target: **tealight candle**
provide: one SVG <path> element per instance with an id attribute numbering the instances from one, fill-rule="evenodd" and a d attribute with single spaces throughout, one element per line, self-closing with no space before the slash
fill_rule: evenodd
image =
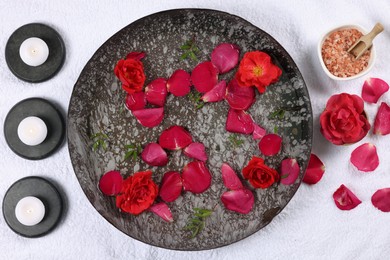
<path id="1" fill-rule="evenodd" d="M 47 127 L 44 121 L 38 117 L 34 116 L 29 116 L 31 117 L 27 117 L 20 122 L 17 129 L 17 133 L 20 140 L 25 144 L 30 146 L 34 146 L 40 144 L 46 139 L 47 133 Z"/>
<path id="2" fill-rule="evenodd" d="M 21 45 L 19 49 L 19 54 L 23 62 L 30 66 L 34 66 L 35 67 L 43 64 L 47 59 L 49 55 L 49 49 L 47 45 L 42 39 L 36 37 L 33 37 L 26 39 Z"/>
<path id="3" fill-rule="evenodd" d="M 18 221 L 22 224 L 28 226 L 33 226 L 41 222 L 45 215 L 45 207 L 42 201 L 39 199 L 35 197 L 31 196 L 27 196 L 27 197 L 22 198 L 17 204 L 15 208 L 15 215 Z"/>

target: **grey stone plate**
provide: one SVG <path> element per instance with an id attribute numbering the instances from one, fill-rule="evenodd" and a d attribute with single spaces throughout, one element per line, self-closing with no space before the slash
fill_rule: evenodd
<path id="1" fill-rule="evenodd" d="M 119 31 L 99 48 L 85 67 L 75 85 L 69 107 L 68 122 L 68 138 L 70 155 L 77 178 L 87 197 L 99 213 L 118 229 L 136 239 L 155 246 L 180 250 L 203 250 L 227 245 L 240 240 L 258 231 L 270 222 L 286 205 L 298 189 L 310 156 L 312 141 L 312 114 L 310 101 L 307 89 L 301 74 L 292 59 L 279 43 L 265 32 L 239 17 L 218 11 L 197 9 L 181 9 L 157 13 L 138 20 Z M 261 50 L 270 54 L 283 72 L 283 76 L 262 95 L 257 94 L 257 100 L 249 111 L 256 122 L 271 132 L 277 131 L 283 138 L 283 149 L 278 155 L 265 158 L 268 165 L 278 169 L 282 159 L 289 157 L 297 159 L 301 167 L 301 172 L 295 184 L 288 186 L 278 184 L 264 190 L 254 190 L 255 202 L 253 210 L 247 216 L 226 210 L 220 201 L 221 194 L 226 190 L 222 182 L 220 168 L 223 162 L 229 163 L 242 177 L 241 170 L 254 155 L 261 156 L 258 147 L 258 142 L 253 140 L 251 136 L 239 135 L 244 142 L 238 147 L 233 147 L 229 140 L 230 133 L 225 132 L 225 122 L 229 105 L 225 101 L 206 105 L 198 111 L 188 97 L 175 97 L 169 94 L 165 108 L 165 118 L 160 125 L 152 129 L 142 127 L 124 107 L 125 94 L 114 74 L 113 70 L 118 60 L 124 58 L 130 51 L 146 51 L 147 57 L 143 60 L 147 77 L 147 83 L 158 77 L 169 77 L 173 71 L 180 68 L 190 71 L 196 66 L 197 62 L 190 60 L 179 60 L 182 53 L 179 47 L 194 36 L 200 50 L 199 61 L 209 60 L 212 49 L 218 44 L 224 42 L 235 43 L 241 48 L 241 55 L 250 50 Z M 134 216 L 119 211 L 116 207 L 114 198 L 103 195 L 98 188 L 99 179 L 107 170 L 119 169 L 124 177 L 141 170 L 152 169 L 155 182 L 160 183 L 163 173 L 169 170 L 181 171 L 184 165 L 191 160 L 178 151 L 169 153 L 170 161 L 166 167 L 151 167 L 139 160 L 124 160 L 125 144 L 138 144 L 145 145 L 150 142 L 156 142 L 160 133 L 171 125 L 182 125 L 188 129 L 196 141 L 205 144 L 209 158 L 207 164 L 213 176 L 211 188 L 201 194 L 184 193 L 175 202 L 169 203 L 175 221 L 168 224 L 149 212 Z M 193 213 L 193 207 L 214 209 L 213 213 L 207 220 L 204 230 L 194 239 L 189 238 L 189 234 L 183 228 Z M 108 136 L 107 149 L 99 149 L 93 152 L 91 135 L 100 132 Z M 271 118 L 270 114 L 281 109 L 287 110 L 282 118 Z M 220 79 L 231 79 L 236 71 L 221 75 Z M 244 181 L 245 186 L 250 187 L 249 183 Z"/>

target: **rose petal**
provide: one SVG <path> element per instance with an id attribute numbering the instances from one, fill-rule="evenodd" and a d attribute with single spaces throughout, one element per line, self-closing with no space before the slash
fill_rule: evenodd
<path id="1" fill-rule="evenodd" d="M 238 190 L 235 190 L 224 192 L 221 197 L 221 200 L 226 208 L 229 210 L 237 212 L 243 214 L 247 214 L 252 210 L 254 203 L 254 198 L 253 194 L 250 190 L 246 189 L 242 189 Z"/>
<path id="2" fill-rule="evenodd" d="M 390 133 L 390 108 L 387 104 L 387 103 L 382 102 L 378 110 L 377 114 L 375 118 L 374 127 L 374 134 L 382 135 L 386 135 Z"/>
<path id="3" fill-rule="evenodd" d="M 160 217 L 165 221 L 168 222 L 174 222 L 172 214 L 169 208 L 166 203 L 162 202 L 161 202 L 151 206 L 148 210 L 153 213 Z"/>
<path id="4" fill-rule="evenodd" d="M 255 140 L 259 140 L 263 138 L 266 134 L 266 130 L 260 126 L 254 123 L 253 126 L 254 124 L 254 130 L 252 134 L 253 139 Z"/>
<path id="5" fill-rule="evenodd" d="M 132 111 L 132 113 L 136 118 L 139 123 L 144 126 L 147 127 L 151 128 L 156 126 L 159 125 L 162 121 L 164 117 L 164 111 L 163 107 L 159 108 L 149 108 Z"/>
<path id="6" fill-rule="evenodd" d="M 192 143 L 186 147 L 183 151 L 186 156 L 202 161 L 206 161 L 207 159 L 207 155 L 205 151 L 205 147 L 202 143 L 198 143 L 194 142 L 196 143 Z"/>
<path id="7" fill-rule="evenodd" d="M 334 201 L 337 207 L 342 210 L 350 210 L 354 208 L 360 204 L 361 202 L 352 191 L 350 191 L 347 187 L 342 184 L 334 193 L 333 196 Z"/>
<path id="8" fill-rule="evenodd" d="M 130 52 L 126 57 L 126 59 L 134 59 L 139 61 L 143 59 L 146 56 L 145 52 Z"/>
<path id="9" fill-rule="evenodd" d="M 178 150 L 182 149 L 186 147 L 190 144 L 192 143 L 192 137 L 189 132 L 184 129 L 183 127 L 179 126 L 171 126 L 171 127 L 167 129 L 162 132 L 159 138 L 159 143 L 163 148 L 171 150 Z"/>
<path id="10" fill-rule="evenodd" d="M 172 171 L 165 173 L 163 177 L 161 182 L 159 195 L 161 199 L 167 202 L 172 202 L 176 200 L 180 195 L 183 187 L 183 183 L 180 174 L 177 172 Z"/>
<path id="11" fill-rule="evenodd" d="M 182 69 L 177 69 L 171 76 L 168 80 L 167 83 L 167 90 L 171 93 L 176 96 L 184 96 L 188 94 L 189 93 L 191 89 L 190 74 Z"/>
<path id="12" fill-rule="evenodd" d="M 222 100 L 225 98 L 226 88 L 226 81 L 222 80 L 220 82 L 215 85 L 212 89 L 204 94 L 201 98 L 204 102 L 217 102 Z"/>
<path id="13" fill-rule="evenodd" d="M 226 188 L 233 190 L 237 190 L 245 188 L 244 187 L 241 181 L 238 177 L 236 173 L 227 163 L 223 163 L 221 169 L 223 182 Z"/>
<path id="14" fill-rule="evenodd" d="M 286 159 L 284 159 L 281 163 L 281 172 L 280 170 L 281 178 L 281 183 L 285 185 L 290 185 L 294 183 L 298 177 L 299 176 L 300 168 L 298 163 L 296 159 L 288 158 Z"/>
<path id="15" fill-rule="evenodd" d="M 238 110 L 246 110 L 254 103 L 255 99 L 255 93 L 254 88 L 250 87 L 240 87 L 238 84 L 236 79 L 232 79 L 228 85 L 226 90 L 226 94 L 225 98 L 231 108 Z"/>
<path id="16" fill-rule="evenodd" d="M 260 140 L 259 145 L 258 144 L 260 150 L 264 155 L 268 156 L 272 156 L 278 154 L 281 149 L 282 139 L 279 135 L 275 134 L 267 134 Z"/>
<path id="17" fill-rule="evenodd" d="M 314 154 L 311 154 L 310 158 L 303 181 L 304 182 L 308 184 L 315 184 L 320 181 L 325 171 L 325 166 L 322 161 L 318 158 L 318 156 Z"/>
<path id="18" fill-rule="evenodd" d="M 371 199 L 373 205 L 380 210 L 384 212 L 390 212 L 390 188 L 384 188 L 376 191 L 373 195 Z"/>
<path id="19" fill-rule="evenodd" d="M 211 54 L 211 62 L 217 67 L 218 71 L 222 74 L 227 72 L 234 68 L 238 63 L 239 57 L 239 47 L 236 45 L 228 43 L 221 43 L 215 48 L 214 49 Z"/>
<path id="20" fill-rule="evenodd" d="M 117 195 L 121 190 L 122 186 L 123 179 L 119 171 L 109 171 L 102 176 L 99 182 L 99 188 L 104 195 L 111 196 Z"/>
<path id="21" fill-rule="evenodd" d="M 160 106 L 164 106 L 167 94 L 167 90 L 166 83 L 167 85 L 167 80 L 163 78 L 158 78 L 149 83 L 145 88 L 145 92 L 147 101 L 152 104 L 155 105 Z"/>
<path id="22" fill-rule="evenodd" d="M 138 92 L 137 92 L 130 94 L 128 93 L 126 97 L 125 105 L 127 109 L 128 109 L 131 111 L 143 109 L 146 105 L 147 103 L 145 95 L 146 94 L 142 91 Z"/>
<path id="23" fill-rule="evenodd" d="M 197 194 L 203 192 L 209 188 L 211 184 L 211 175 L 204 162 L 198 161 L 194 161 L 189 163 L 183 168 L 182 177 L 184 190 Z"/>
<path id="24" fill-rule="evenodd" d="M 362 99 L 367 102 L 370 103 L 377 103 L 378 99 L 386 92 L 389 90 L 389 86 L 386 82 L 381 79 L 377 78 L 368 78 L 364 83 L 362 90 Z"/>
<path id="25" fill-rule="evenodd" d="M 228 114 L 225 127 L 227 131 L 235 133 L 250 134 L 254 131 L 254 123 L 252 118 L 248 112 L 241 110 L 237 110 L 230 108 L 228 112 Z"/>
<path id="26" fill-rule="evenodd" d="M 351 155 L 350 161 L 358 170 L 366 172 L 373 171 L 378 167 L 379 163 L 379 159 L 377 153 L 376 146 L 370 143 L 366 143 L 362 145 L 361 145 L 354 150 Z"/>
<path id="27" fill-rule="evenodd" d="M 210 61 L 206 61 L 199 64 L 194 68 L 191 74 L 191 79 L 192 83 L 198 92 L 203 93 L 205 93 L 209 91 L 217 84 L 218 78 L 218 74 L 217 69 Z"/>
<path id="28" fill-rule="evenodd" d="M 164 150 L 159 144 L 155 143 L 150 143 L 146 145 L 141 154 L 141 157 L 144 162 L 152 166 L 163 166 L 167 164 L 168 162 L 168 158 L 167 154 Z"/>

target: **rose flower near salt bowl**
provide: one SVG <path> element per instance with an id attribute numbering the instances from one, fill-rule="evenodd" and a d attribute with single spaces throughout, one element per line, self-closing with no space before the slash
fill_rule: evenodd
<path id="1" fill-rule="evenodd" d="M 330 31 L 322 37 L 318 45 L 318 54 L 321 66 L 327 75 L 334 80 L 351 80 L 362 76 L 369 72 L 373 67 L 376 56 L 374 45 L 364 53 L 360 58 L 356 59 L 355 56 L 348 52 L 349 48 L 355 44 L 362 36 L 367 34 L 367 31 L 363 28 L 357 25 L 346 25 L 344 26 L 338 27 Z"/>

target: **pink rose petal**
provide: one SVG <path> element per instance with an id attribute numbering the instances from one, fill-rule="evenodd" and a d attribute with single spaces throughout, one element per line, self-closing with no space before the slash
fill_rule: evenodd
<path id="1" fill-rule="evenodd" d="M 146 56 L 145 52 L 130 52 L 126 57 L 126 59 L 134 59 L 139 61 L 143 59 Z"/>
<path id="2" fill-rule="evenodd" d="M 167 90 L 171 93 L 176 96 L 184 96 L 188 94 L 189 93 L 191 89 L 190 74 L 182 69 L 177 69 L 171 76 L 168 80 L 167 83 Z"/>
<path id="3" fill-rule="evenodd" d="M 279 135 L 275 134 L 267 134 L 260 140 L 259 144 L 259 148 L 262 153 L 267 156 L 272 156 L 278 154 L 281 149 L 282 142 L 282 138 Z"/>
<path id="4" fill-rule="evenodd" d="M 311 154 L 310 158 L 303 181 L 304 182 L 308 184 L 315 184 L 320 181 L 325 171 L 325 166 L 323 162 L 319 159 L 317 155 L 313 154 Z"/>
<path id="5" fill-rule="evenodd" d="M 172 202 L 176 200 L 180 195 L 182 191 L 183 185 L 183 183 L 180 174 L 177 172 L 171 171 L 166 173 L 165 173 L 162 179 L 160 186 L 159 195 L 161 199 L 167 202 Z"/>
<path id="6" fill-rule="evenodd" d="M 386 92 L 389 90 L 389 86 L 386 82 L 381 79 L 377 78 L 368 78 L 364 83 L 362 90 L 362 99 L 367 102 L 370 103 L 377 103 L 378 99 Z"/>
<path id="7" fill-rule="evenodd" d="M 222 80 L 220 82 L 215 85 L 212 89 L 204 94 L 201 98 L 204 102 L 217 102 L 222 100 L 225 98 L 226 88 L 226 81 Z"/>
<path id="8" fill-rule="evenodd" d="M 163 166 L 167 164 L 168 162 L 168 158 L 167 154 L 164 150 L 159 144 L 155 143 L 150 143 L 146 145 L 141 154 L 141 157 L 144 162 L 152 166 Z"/>
<path id="9" fill-rule="evenodd" d="M 382 102 L 378 110 L 377 114 L 375 118 L 374 127 L 374 134 L 382 135 L 386 135 L 390 133 L 390 108 L 387 104 L 387 103 Z"/>
<path id="10" fill-rule="evenodd" d="M 185 191 L 188 191 L 197 194 L 201 193 L 205 191 L 210 187 L 211 183 L 211 175 L 209 171 L 204 162 L 198 161 L 195 161 L 188 163 L 183 169 L 182 173 L 183 187 Z"/>
<path id="11" fill-rule="evenodd" d="M 218 73 L 217 69 L 210 61 L 206 61 L 199 64 L 194 68 L 191 74 L 191 79 L 192 83 L 198 92 L 203 93 L 205 93 L 209 91 L 217 84 L 218 78 Z"/>
<path id="12" fill-rule="evenodd" d="M 206 161 L 207 159 L 207 155 L 205 151 L 205 146 L 201 143 L 194 142 L 187 146 L 183 151 L 186 156 L 202 161 Z"/>
<path id="13" fill-rule="evenodd" d="M 163 106 L 164 106 L 167 94 L 167 90 L 166 83 L 167 85 L 167 80 L 163 78 L 158 78 L 149 83 L 145 88 L 145 92 L 147 101 L 151 104 L 162 107 Z"/>
<path id="14" fill-rule="evenodd" d="M 228 85 L 226 90 L 226 94 L 225 98 L 231 108 L 238 110 L 246 110 L 254 103 L 255 99 L 255 92 L 253 87 L 240 87 L 236 79 L 232 79 Z"/>
<path id="15" fill-rule="evenodd" d="M 104 195 L 111 196 L 117 195 L 121 191 L 123 179 L 119 171 L 109 171 L 102 176 L 99 182 L 99 188 Z"/>
<path id="16" fill-rule="evenodd" d="M 165 221 L 168 222 L 174 222 L 172 214 L 169 208 L 166 203 L 162 202 L 161 202 L 151 206 L 148 210 L 153 213 L 160 217 Z"/>
<path id="17" fill-rule="evenodd" d="M 227 72 L 234 68 L 238 63 L 239 57 L 239 51 L 240 53 L 238 46 L 233 44 L 227 43 L 221 43 L 215 48 L 214 49 L 211 54 L 211 62 L 217 67 L 218 71 L 222 74 Z"/>
<path id="18" fill-rule="evenodd" d="M 227 188 L 231 190 L 236 190 L 243 189 L 244 187 L 241 181 L 234 170 L 226 163 L 223 163 L 221 169 L 223 182 L 226 188 Z"/>
<path id="19" fill-rule="evenodd" d="M 132 113 L 136 118 L 139 123 L 144 126 L 147 127 L 151 128 L 156 126 L 160 124 L 162 121 L 164 117 L 164 111 L 163 107 L 159 107 L 161 108 L 149 108 L 132 111 Z"/>
<path id="20" fill-rule="evenodd" d="M 186 147 L 192 143 L 192 137 L 189 132 L 182 127 L 180 126 L 171 126 L 171 127 L 167 129 L 162 132 L 159 138 L 159 144 L 164 148 L 170 150 L 178 150 L 182 149 Z"/>
<path id="21" fill-rule="evenodd" d="M 360 171 L 369 172 L 369 171 L 373 171 L 378 167 L 379 163 L 379 159 L 377 153 L 376 146 L 370 143 L 366 143 L 364 144 L 363 144 L 358 147 L 352 152 L 350 160 L 353 165 Z"/>
<path id="22" fill-rule="evenodd" d="M 354 208 L 360 204 L 361 202 L 352 191 L 350 191 L 347 187 L 342 184 L 334 193 L 333 196 L 334 201 L 337 207 L 342 210 L 350 210 Z"/>
<path id="23" fill-rule="evenodd" d="M 251 134 L 254 130 L 254 123 L 252 118 L 248 112 L 241 110 L 237 110 L 230 108 L 228 112 L 225 129 L 229 132 L 247 134 Z"/>
<path id="24" fill-rule="evenodd" d="M 380 210 L 384 212 L 390 212 L 390 188 L 384 188 L 376 191 L 373 195 L 371 199 L 373 205 Z"/>
<path id="25" fill-rule="evenodd" d="M 285 185 L 290 185 L 294 183 L 298 177 L 300 172 L 300 168 L 298 163 L 296 159 L 288 158 L 286 159 L 284 159 L 281 163 L 281 169 L 280 173 L 281 177 L 281 183 Z"/>
<path id="26" fill-rule="evenodd" d="M 247 214 L 252 210 L 254 203 L 254 198 L 253 194 L 250 190 L 246 189 L 242 189 L 238 190 L 233 190 L 225 192 L 222 194 L 221 199 L 222 202 L 227 209 L 233 211 L 243 214 Z"/>
<path id="27" fill-rule="evenodd" d="M 127 108 L 128 109 L 132 111 L 137 110 L 143 109 L 145 107 L 147 103 L 145 93 L 142 91 L 138 92 L 136 92 L 131 94 L 127 94 L 125 104 Z"/>
<path id="28" fill-rule="evenodd" d="M 263 138 L 266 134 L 266 130 L 260 126 L 254 123 L 253 126 L 254 124 L 254 130 L 252 134 L 253 139 L 255 140 L 259 140 Z"/>

